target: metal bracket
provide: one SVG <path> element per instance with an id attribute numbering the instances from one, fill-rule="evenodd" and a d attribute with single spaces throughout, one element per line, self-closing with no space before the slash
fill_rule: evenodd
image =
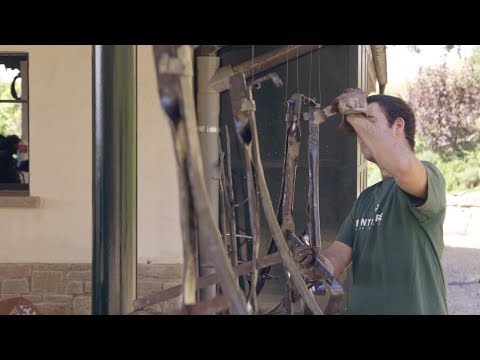
<path id="1" fill-rule="evenodd" d="M 253 89 L 258 90 L 261 88 L 261 83 L 268 80 L 272 80 L 272 81 L 277 88 L 283 85 L 283 83 L 281 79 L 277 73 L 273 72 L 255 80 L 249 84 Z"/>
<path id="2" fill-rule="evenodd" d="M 240 111 L 256 111 L 256 107 L 255 102 L 256 101 L 243 98 L 241 101 L 241 104 Z"/>
<path id="3" fill-rule="evenodd" d="M 219 127 L 215 126 L 198 125 L 198 131 L 201 133 L 219 133 L 220 131 Z"/>
<path id="4" fill-rule="evenodd" d="M 309 111 L 302 113 L 302 119 L 305 121 L 310 121 L 317 125 L 321 124 L 325 122 L 327 118 L 335 114 L 337 112 L 333 112 L 331 106 L 328 106 L 322 109 L 320 104 L 316 103 L 314 99 L 302 95 L 303 105 L 309 106 Z"/>

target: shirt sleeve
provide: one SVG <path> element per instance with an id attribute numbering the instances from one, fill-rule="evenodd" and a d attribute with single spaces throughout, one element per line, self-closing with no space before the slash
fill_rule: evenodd
<path id="1" fill-rule="evenodd" d="M 404 197 L 407 201 L 410 211 L 418 218 L 420 222 L 425 222 L 429 220 L 434 216 L 446 208 L 446 183 L 444 178 L 439 169 L 429 162 L 423 161 L 422 162 L 426 169 L 427 175 L 427 197 L 425 201 L 420 202 L 414 197 L 399 188 Z"/>
<path id="2" fill-rule="evenodd" d="M 354 240 L 354 222 L 355 210 L 358 199 L 353 205 L 348 215 L 345 219 L 336 237 L 337 240 L 347 245 L 351 248 L 353 248 Z"/>

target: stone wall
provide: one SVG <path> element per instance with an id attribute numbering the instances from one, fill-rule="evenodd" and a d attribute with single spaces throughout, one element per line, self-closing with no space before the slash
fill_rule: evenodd
<path id="1" fill-rule="evenodd" d="M 90 264 L 0 264 L 0 299 L 22 296 L 26 298 L 36 305 L 43 314 L 54 315 L 86 315 L 91 314 L 91 295 L 92 289 Z M 155 265 L 139 264 L 137 275 L 137 293 L 139 297 L 155 291 L 165 289 L 180 284 L 182 279 L 182 264 L 167 265 L 153 264 Z M 171 314 L 175 309 L 179 298 L 154 306 L 155 310 Z"/>

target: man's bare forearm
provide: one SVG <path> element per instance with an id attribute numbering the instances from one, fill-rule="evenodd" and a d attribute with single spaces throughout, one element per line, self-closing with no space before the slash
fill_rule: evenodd
<path id="1" fill-rule="evenodd" d="M 338 278 L 348 267 L 352 260 L 352 248 L 349 246 L 338 240 L 334 240 L 330 246 L 323 251 L 323 256 L 327 258 L 331 265 L 333 269 L 334 278 Z"/>
<path id="2" fill-rule="evenodd" d="M 382 129 L 373 124 L 361 114 L 349 115 L 348 122 L 352 125 L 360 139 L 366 144 L 375 159 L 376 163 L 387 171 L 391 175 L 395 178 L 400 178 L 406 175 L 418 161 L 413 153 L 405 143 Z"/>
<path id="3" fill-rule="evenodd" d="M 338 260 L 334 254 L 329 254 L 326 252 L 325 251 L 325 256 L 328 260 L 332 266 L 333 270 L 333 274 L 335 279 L 339 279 L 338 278 L 345 270 L 345 268 L 340 264 Z"/>

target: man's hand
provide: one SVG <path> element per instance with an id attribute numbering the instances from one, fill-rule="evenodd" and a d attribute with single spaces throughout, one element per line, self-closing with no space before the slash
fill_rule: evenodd
<path id="1" fill-rule="evenodd" d="M 330 262 L 326 257 L 321 254 L 321 249 L 318 247 L 307 245 L 302 245 L 300 246 L 296 246 L 293 251 L 293 256 L 295 261 L 299 266 L 300 271 L 303 276 L 310 280 L 320 281 L 326 279 L 325 272 L 318 269 L 314 267 L 314 256 L 320 260 L 330 269 L 331 273 L 333 273 L 333 267 Z"/>
<path id="2" fill-rule="evenodd" d="M 366 97 L 364 93 L 361 89 L 357 88 L 348 88 L 343 93 L 336 97 L 332 104 L 332 111 L 335 111 L 339 113 L 341 117 L 341 121 L 338 127 L 338 130 L 345 134 L 355 134 L 355 131 L 351 125 L 347 121 L 346 117 L 350 114 L 361 114 L 367 117 L 367 101 Z"/>

